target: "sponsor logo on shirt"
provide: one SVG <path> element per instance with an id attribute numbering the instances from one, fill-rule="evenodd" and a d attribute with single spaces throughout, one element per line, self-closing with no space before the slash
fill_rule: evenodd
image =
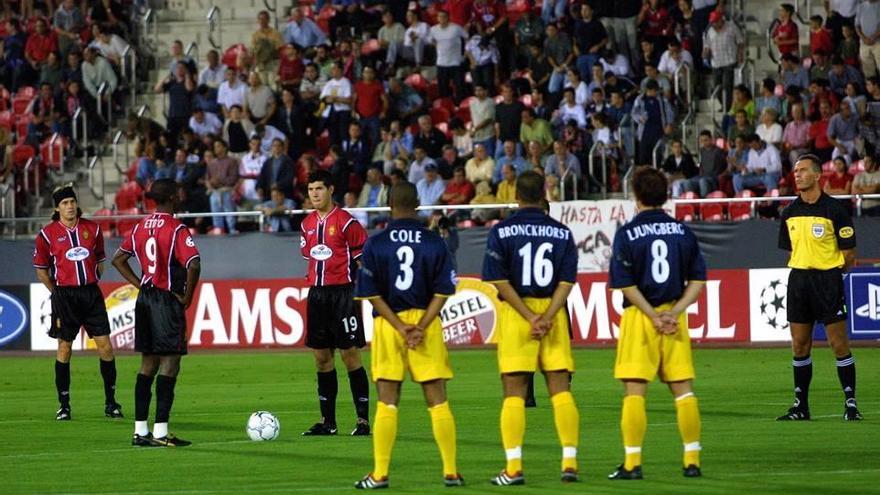
<path id="1" fill-rule="evenodd" d="M 310 257 L 318 261 L 324 261 L 330 258 L 333 253 L 331 249 L 327 246 L 323 244 L 318 244 L 311 249 L 310 253 Z"/>
<path id="2" fill-rule="evenodd" d="M 81 246 L 76 246 L 78 247 L 73 247 L 66 251 L 65 256 L 68 260 L 76 262 L 81 261 L 85 259 L 90 255 L 90 251 L 86 248 Z"/>
<path id="3" fill-rule="evenodd" d="M 852 227 L 846 226 L 848 227 L 844 227 L 839 230 L 839 234 L 841 238 L 846 239 L 850 238 L 854 235 L 854 231 Z"/>

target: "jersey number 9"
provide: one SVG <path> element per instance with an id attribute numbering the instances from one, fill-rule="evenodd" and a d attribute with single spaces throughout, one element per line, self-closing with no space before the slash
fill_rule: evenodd
<path id="1" fill-rule="evenodd" d="M 147 239 L 145 246 L 145 253 L 148 259 L 149 263 L 147 267 L 148 274 L 154 274 L 156 269 L 157 252 L 156 239 L 152 237 Z"/>
<path id="2" fill-rule="evenodd" d="M 554 274 L 554 268 L 552 262 L 547 256 L 551 252 L 553 247 L 551 243 L 547 242 L 542 243 L 538 246 L 534 255 L 534 264 L 532 253 L 532 243 L 528 242 L 517 252 L 522 258 L 522 277 L 521 282 L 523 286 L 531 286 L 533 280 L 538 287 L 547 287 L 552 281 Z"/>

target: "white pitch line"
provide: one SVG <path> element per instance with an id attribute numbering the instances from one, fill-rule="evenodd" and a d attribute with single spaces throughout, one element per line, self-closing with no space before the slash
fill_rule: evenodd
<path id="1" fill-rule="evenodd" d="M 811 470 L 805 473 L 804 471 L 794 471 L 782 472 L 776 471 L 772 472 L 772 476 L 804 476 L 805 474 L 814 475 L 857 474 L 875 472 L 880 472 L 880 468 L 871 468 L 867 469 L 828 470 L 822 471 Z M 758 473 L 752 472 L 750 473 L 738 473 L 715 475 L 714 473 L 711 477 L 720 479 L 729 478 L 751 477 L 768 474 L 766 473 Z"/>
<path id="2" fill-rule="evenodd" d="M 144 447 L 136 447 L 132 446 L 128 448 L 71 451 L 64 452 L 67 454 L 104 453 L 131 452 L 164 451 L 168 448 Z M 31 458 L 49 456 L 57 456 L 59 452 L 42 452 L 40 453 L 0 455 L 0 459 L 7 458 Z M 199 446 L 225 445 L 229 444 L 254 443 L 252 440 L 231 440 L 229 441 L 205 442 L 200 442 L 195 445 Z M 186 449 L 191 450 L 198 451 L 198 448 Z"/>

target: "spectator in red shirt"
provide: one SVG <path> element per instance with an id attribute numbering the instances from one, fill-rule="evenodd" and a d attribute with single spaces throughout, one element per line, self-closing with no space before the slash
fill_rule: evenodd
<path id="1" fill-rule="evenodd" d="M 353 103 L 353 118 L 358 119 L 365 133 L 371 148 L 376 146 L 380 138 L 380 119 L 385 118 L 388 107 L 388 100 L 383 84 L 376 79 L 375 68 L 367 66 L 362 69 L 362 79 L 356 82 L 354 86 Z"/>
<path id="2" fill-rule="evenodd" d="M 823 17 L 815 15 L 810 18 L 810 52 L 814 57 L 817 52 L 834 53 L 834 48 L 831 36 L 831 31 L 823 26 Z"/>
<path id="3" fill-rule="evenodd" d="M 43 19 L 36 20 L 36 27 L 35 32 L 28 37 L 24 51 L 25 63 L 18 67 L 15 74 L 14 88 L 19 88 L 23 86 L 32 86 L 37 82 L 42 67 L 46 62 L 50 52 L 57 52 L 58 47 L 56 34 L 48 29 L 47 22 Z"/>
<path id="4" fill-rule="evenodd" d="M 672 34 L 674 26 L 674 20 L 666 7 L 661 4 L 659 0 L 651 0 L 645 3 L 637 18 L 637 22 L 641 27 L 641 32 L 644 37 L 655 44 L 655 47 L 665 47 L 668 39 Z"/>
<path id="5" fill-rule="evenodd" d="M 847 168 L 847 163 L 843 157 L 836 157 L 833 162 L 834 172 L 828 175 L 822 190 L 827 194 L 832 195 L 849 195 L 851 192 L 851 188 L 853 180 L 853 176 L 848 173 Z"/>
<path id="6" fill-rule="evenodd" d="M 774 41 L 781 55 L 786 55 L 791 54 L 799 56 L 799 36 L 797 24 L 791 19 L 794 13 L 794 7 L 790 4 L 781 4 L 778 18 L 779 22 L 773 30 L 771 34 Z"/>
<path id="7" fill-rule="evenodd" d="M 442 204 L 454 205 L 469 204 L 475 195 L 475 186 L 466 178 L 465 169 L 461 166 L 454 168 L 452 180 L 449 181 L 441 198 Z"/>
<path id="8" fill-rule="evenodd" d="M 812 152 L 824 163 L 830 159 L 834 147 L 828 137 L 827 132 L 831 117 L 833 115 L 830 102 L 824 99 L 819 105 L 820 111 L 820 119 L 812 123 L 809 131 L 809 135 L 812 142 Z"/>
<path id="9" fill-rule="evenodd" d="M 473 0 L 446 0 L 443 5 L 443 10 L 449 13 L 450 21 L 463 27 L 467 26 L 471 22 L 473 15 Z"/>
<path id="10" fill-rule="evenodd" d="M 299 86 L 303 77 L 305 68 L 299 48 L 292 44 L 288 44 L 283 47 L 276 82 L 281 88 L 295 91 Z"/>

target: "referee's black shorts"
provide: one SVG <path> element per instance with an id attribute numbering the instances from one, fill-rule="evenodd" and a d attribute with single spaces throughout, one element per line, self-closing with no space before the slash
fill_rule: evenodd
<path id="1" fill-rule="evenodd" d="M 362 348 L 366 344 L 361 315 L 360 306 L 354 299 L 354 284 L 311 287 L 308 294 L 307 309 L 307 323 L 306 346 L 315 349 L 337 349 Z"/>
<path id="2" fill-rule="evenodd" d="M 135 309 L 135 351 L 147 354 L 172 355 L 187 355 L 186 327 L 185 310 L 183 306 L 172 292 L 156 288 L 152 286 L 142 286 L 137 297 Z"/>
<path id="3" fill-rule="evenodd" d="M 787 291 L 787 310 L 789 322 L 793 323 L 812 324 L 820 322 L 826 325 L 845 320 L 847 316 L 846 310 L 842 269 L 820 270 L 814 270 L 792 269 L 789 276 Z"/>
<path id="4" fill-rule="evenodd" d="M 110 328 L 104 298 L 97 284 L 83 286 L 56 286 L 51 297 L 52 322 L 48 333 L 50 337 L 70 342 L 75 340 L 82 326 L 91 338 L 110 335 Z"/>

